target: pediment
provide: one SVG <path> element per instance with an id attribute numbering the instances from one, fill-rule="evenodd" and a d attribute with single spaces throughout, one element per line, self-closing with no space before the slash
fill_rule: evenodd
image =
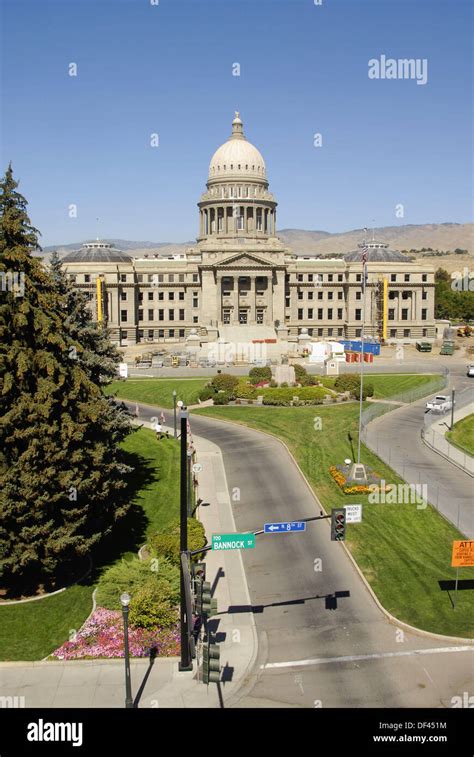
<path id="1" fill-rule="evenodd" d="M 267 268 L 273 268 L 274 264 L 269 260 L 247 252 L 244 252 L 232 255 L 224 260 L 220 260 L 216 265 L 216 268 L 222 269 L 223 268 L 238 268 L 255 267 L 255 266 Z"/>

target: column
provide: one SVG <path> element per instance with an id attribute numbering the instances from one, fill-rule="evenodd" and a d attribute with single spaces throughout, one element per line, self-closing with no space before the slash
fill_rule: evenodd
<path id="1" fill-rule="evenodd" d="M 249 324 L 255 325 L 256 321 L 256 274 L 250 274 L 250 286 L 248 298 L 249 300 L 248 320 Z"/>
<path id="2" fill-rule="evenodd" d="M 233 275 L 232 280 L 232 297 L 233 307 L 231 310 L 231 325 L 238 325 L 239 321 L 239 305 L 238 282 L 238 276 Z"/>

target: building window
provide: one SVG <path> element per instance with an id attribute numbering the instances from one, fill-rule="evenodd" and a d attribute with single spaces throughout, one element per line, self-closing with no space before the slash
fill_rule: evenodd
<path id="1" fill-rule="evenodd" d="M 399 293 L 392 290 L 390 290 L 389 293 L 389 298 L 390 300 L 394 300 L 398 294 Z"/>
<path id="2" fill-rule="evenodd" d="M 143 309 L 139 309 L 138 312 L 138 321 L 143 321 Z"/>
<path id="3" fill-rule="evenodd" d="M 422 274 L 422 282 L 427 282 L 427 274 Z"/>
<path id="4" fill-rule="evenodd" d="M 141 339 L 142 339 L 144 334 L 143 330 L 139 330 L 138 333 L 138 338 Z"/>
<path id="5" fill-rule="evenodd" d="M 154 295 L 154 293 L 152 292 L 148 292 L 148 301 L 153 301 Z"/>
<path id="6" fill-rule="evenodd" d="M 127 275 L 125 274 L 121 274 L 120 277 L 120 281 L 122 282 L 126 282 L 127 280 Z"/>
<path id="7" fill-rule="evenodd" d="M 342 320 L 343 316 L 343 309 L 341 308 L 340 307 L 337 311 L 337 316 L 338 320 Z"/>
<path id="8" fill-rule="evenodd" d="M 193 316 L 193 323 L 197 324 L 198 322 L 198 316 Z"/>
<path id="9" fill-rule="evenodd" d="M 137 277 L 137 281 L 138 283 L 142 283 L 143 281 L 143 274 L 138 274 Z"/>
<path id="10" fill-rule="evenodd" d="M 362 278 L 362 274 L 356 274 L 356 282 L 360 282 Z"/>
<path id="11" fill-rule="evenodd" d="M 143 292 L 139 292 L 138 295 L 138 300 L 141 304 L 143 301 Z"/>
<path id="12" fill-rule="evenodd" d="M 127 292 L 123 292 L 122 290 L 121 295 L 121 301 L 126 301 L 127 299 Z"/>
<path id="13" fill-rule="evenodd" d="M 309 308 L 308 311 L 308 319 L 313 319 L 313 308 Z"/>
<path id="14" fill-rule="evenodd" d="M 154 313 L 153 309 L 148 309 L 148 320 L 153 320 L 154 316 Z"/>
<path id="15" fill-rule="evenodd" d="M 394 320 L 395 318 L 395 309 L 393 308 L 389 308 L 388 311 L 388 320 Z"/>
<path id="16" fill-rule="evenodd" d="M 86 283 L 90 283 L 91 279 L 91 278 L 90 274 L 85 274 L 84 277 L 84 282 Z"/>
<path id="17" fill-rule="evenodd" d="M 304 279 L 303 274 L 297 274 L 297 281 L 302 282 L 303 282 Z"/>
<path id="18" fill-rule="evenodd" d="M 179 309 L 179 320 L 185 320 L 185 310 L 183 309 Z"/>
<path id="19" fill-rule="evenodd" d="M 184 274 L 179 274 L 179 282 L 184 282 L 185 279 Z"/>
<path id="20" fill-rule="evenodd" d="M 127 310 L 121 310 L 120 313 L 121 321 L 123 322 L 127 322 L 128 318 L 128 315 Z"/>
<path id="21" fill-rule="evenodd" d="M 356 291 L 356 300 L 360 300 L 362 295 L 361 291 Z"/>
<path id="22" fill-rule="evenodd" d="M 411 292 L 405 291 L 403 291 L 402 294 L 402 299 L 407 300 L 405 299 L 409 299 Z"/>
<path id="23" fill-rule="evenodd" d="M 303 320 L 303 309 L 301 308 L 298 309 L 298 314 L 297 316 L 298 320 Z"/>
<path id="24" fill-rule="evenodd" d="M 169 329 L 169 336 L 170 338 L 174 338 L 175 332 L 175 330 L 173 329 Z"/>
<path id="25" fill-rule="evenodd" d="M 308 282 L 313 282 L 313 274 L 308 274 Z"/>
<path id="26" fill-rule="evenodd" d="M 356 328 L 355 333 L 356 337 L 361 337 L 362 333 L 362 329 L 360 328 Z"/>
<path id="27" fill-rule="evenodd" d="M 355 320 L 357 320 L 357 321 L 361 320 L 361 310 L 362 309 L 359 308 L 355 309 Z"/>
<path id="28" fill-rule="evenodd" d="M 175 292 L 171 291 L 169 293 L 168 299 L 170 300 L 174 300 L 174 293 Z"/>
<path id="29" fill-rule="evenodd" d="M 338 274 L 338 279 L 336 279 L 340 282 L 344 281 L 343 280 L 343 274 Z"/>
<path id="30" fill-rule="evenodd" d="M 422 293 L 422 300 L 426 300 L 427 298 L 427 293 L 428 292 L 424 291 Z"/>
<path id="31" fill-rule="evenodd" d="M 338 328 L 337 331 L 337 335 L 339 336 L 343 336 L 343 328 Z"/>
<path id="32" fill-rule="evenodd" d="M 120 337 L 122 340 L 126 340 L 127 338 L 127 331 L 125 330 L 121 330 L 120 333 Z"/>
<path id="33" fill-rule="evenodd" d="M 328 310 L 328 320 L 332 320 L 333 318 L 333 310 L 334 309 L 330 308 Z"/>
<path id="34" fill-rule="evenodd" d="M 390 279 L 391 282 L 396 282 L 397 280 L 397 275 L 395 274 L 391 274 Z"/>
<path id="35" fill-rule="evenodd" d="M 147 280 L 149 283 L 153 283 L 154 281 L 154 274 L 149 274 L 148 273 Z"/>
<path id="36" fill-rule="evenodd" d="M 76 283 L 77 276 L 72 274 L 70 275 L 69 276 L 69 281 L 72 283 Z"/>
<path id="37" fill-rule="evenodd" d="M 174 281 L 174 274 L 170 274 L 169 273 L 168 278 L 169 283 L 173 283 Z"/>
<path id="38" fill-rule="evenodd" d="M 328 298 L 328 300 L 333 300 L 333 293 L 334 295 L 333 291 L 329 291 L 327 294 Z"/>
<path id="39" fill-rule="evenodd" d="M 303 298 L 303 292 L 302 290 L 298 290 L 298 300 L 302 300 Z"/>
<path id="40" fill-rule="evenodd" d="M 197 282 L 198 280 L 198 274 L 193 274 L 192 279 L 193 282 Z"/>
<path id="41" fill-rule="evenodd" d="M 427 320 L 427 309 L 423 308 L 421 312 L 421 316 L 422 320 Z"/>
<path id="42" fill-rule="evenodd" d="M 163 321 L 164 319 L 164 311 L 163 309 L 159 309 L 158 312 L 158 319 L 159 321 Z"/>
<path id="43" fill-rule="evenodd" d="M 290 298 L 291 297 L 287 296 L 285 298 L 285 307 L 290 307 Z"/>
<path id="44" fill-rule="evenodd" d="M 323 328 L 318 328 L 317 331 L 317 335 L 319 336 L 323 336 Z"/>
<path id="45" fill-rule="evenodd" d="M 192 302 L 192 306 L 194 307 L 198 307 L 198 298 L 196 297 L 194 297 Z"/>
<path id="46" fill-rule="evenodd" d="M 396 338 L 397 334 L 397 329 L 395 328 L 392 329 L 391 328 L 389 332 L 390 338 Z"/>
<path id="47" fill-rule="evenodd" d="M 164 279 L 164 275 L 162 274 L 158 274 L 158 281 L 159 283 L 163 283 Z"/>
<path id="48" fill-rule="evenodd" d="M 158 332 L 158 338 L 164 338 L 164 329 L 159 329 Z"/>
<path id="49" fill-rule="evenodd" d="M 409 273 L 405 273 L 404 276 L 404 280 L 405 282 L 409 282 L 410 280 L 410 275 Z"/>
<path id="50" fill-rule="evenodd" d="M 318 319 L 321 320 L 323 319 L 323 310 L 322 308 L 318 308 Z"/>
<path id="51" fill-rule="evenodd" d="M 164 300 L 164 292 L 160 291 L 159 293 L 158 291 L 158 300 Z"/>
<path id="52" fill-rule="evenodd" d="M 343 298 L 343 293 L 342 291 L 338 291 L 338 300 L 342 300 Z"/>
<path id="53" fill-rule="evenodd" d="M 404 329 L 403 332 L 403 336 L 406 338 L 410 338 L 411 331 L 409 330 L 411 329 Z"/>
<path id="54" fill-rule="evenodd" d="M 328 282 L 332 282 L 333 280 L 333 274 L 328 274 Z"/>
<path id="55" fill-rule="evenodd" d="M 323 300 L 323 291 L 318 291 L 318 300 Z"/>
<path id="56" fill-rule="evenodd" d="M 168 314 L 169 312 L 169 316 L 168 320 L 173 321 L 174 319 L 174 309 L 169 309 Z"/>
<path id="57" fill-rule="evenodd" d="M 148 330 L 148 338 L 149 338 L 153 339 L 154 335 L 154 333 L 153 329 L 149 329 L 151 330 Z"/>
<path id="58" fill-rule="evenodd" d="M 332 337 L 333 335 L 333 328 L 329 327 L 328 330 L 328 337 Z"/>
<path id="59" fill-rule="evenodd" d="M 179 300 L 183 301 L 185 299 L 185 295 L 184 291 L 180 291 L 179 294 Z"/>
<path id="60" fill-rule="evenodd" d="M 427 328 L 423 328 L 422 331 L 422 336 L 425 337 L 428 335 L 428 330 Z"/>
<path id="61" fill-rule="evenodd" d="M 179 329 L 179 338 L 184 338 L 185 336 L 185 329 Z"/>
<path id="62" fill-rule="evenodd" d="M 401 319 L 404 320 L 408 320 L 408 310 L 407 308 L 403 308 L 401 312 Z"/>

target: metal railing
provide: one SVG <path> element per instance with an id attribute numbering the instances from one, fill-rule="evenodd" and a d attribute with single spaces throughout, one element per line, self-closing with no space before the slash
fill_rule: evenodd
<path id="1" fill-rule="evenodd" d="M 424 424 L 421 430 L 421 437 L 424 443 L 453 464 L 460 468 L 470 475 L 474 477 L 474 457 L 451 443 L 445 436 L 446 432 L 450 430 L 451 418 L 451 409 L 445 413 L 441 414 L 435 414 L 431 412 L 426 413 L 424 417 Z M 472 412 L 474 412 L 474 392 L 472 388 L 468 388 L 465 390 L 455 394 L 455 408 L 454 419 L 456 423 L 456 416 L 466 417 L 469 412 L 459 414 L 464 409 L 468 409 L 469 405 L 473 405 Z"/>

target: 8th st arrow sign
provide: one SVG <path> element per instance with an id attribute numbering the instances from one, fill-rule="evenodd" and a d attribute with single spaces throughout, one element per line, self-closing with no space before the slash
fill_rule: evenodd
<path id="1" fill-rule="evenodd" d="M 301 521 L 294 521 L 292 522 L 288 522 L 270 523 L 264 524 L 264 533 L 279 533 L 300 532 L 304 532 L 306 529 L 306 523 Z"/>

